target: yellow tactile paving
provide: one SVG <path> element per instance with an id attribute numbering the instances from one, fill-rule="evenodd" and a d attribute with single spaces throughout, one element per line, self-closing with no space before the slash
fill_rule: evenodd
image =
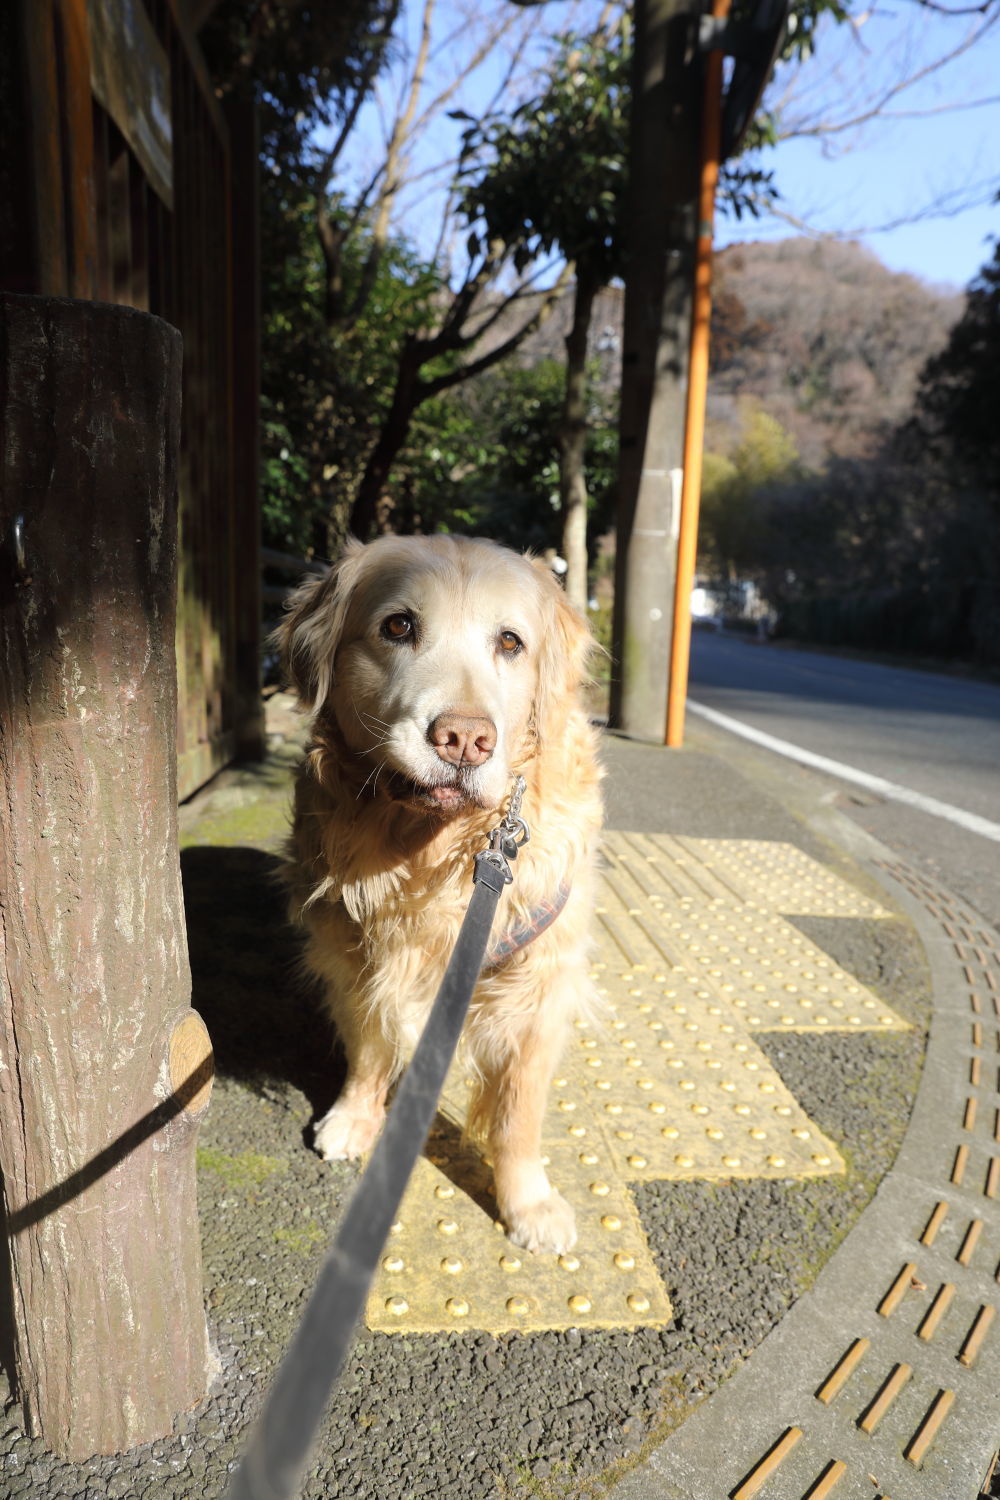
<path id="1" fill-rule="evenodd" d="M 692 858 L 718 877 L 740 899 L 753 906 L 790 915 L 869 918 L 882 919 L 892 915 L 889 911 L 834 875 L 830 870 L 793 845 L 774 841 L 698 839 L 683 836 L 673 841 L 663 837 L 653 841 L 663 844 L 675 843 Z"/>
<path id="2" fill-rule="evenodd" d="M 629 938 L 637 961 L 658 962 L 690 974 L 737 1005 L 751 1029 L 798 1031 L 828 1030 L 907 1029 L 905 1024 L 887 1005 L 778 914 L 779 910 L 824 915 L 887 915 L 790 845 L 764 843 L 761 856 L 741 853 L 752 846 L 736 841 L 675 840 L 610 833 L 605 840 L 605 871 L 598 919 L 618 952 L 627 953 Z M 690 895 L 681 905 L 664 898 L 664 880 L 675 868 L 670 848 L 679 849 L 689 868 L 694 860 L 689 847 L 716 843 L 739 850 L 748 869 L 792 871 L 773 884 L 761 873 L 753 906 L 731 893 L 700 898 Z M 792 876 L 801 877 L 806 895 L 795 895 Z M 727 871 L 726 862 L 703 851 L 715 860 L 714 869 Z"/>
<path id="3" fill-rule="evenodd" d="M 657 1474 L 671 1493 L 725 1494 L 743 1500 L 763 1488 L 809 1500 L 845 1481 L 853 1496 L 869 1484 L 878 1495 L 940 1500 L 942 1495 L 978 1493 L 993 1444 L 977 1413 L 995 1396 L 995 1293 L 997 1211 L 991 1195 L 1000 1192 L 1000 1111 L 994 1109 L 1000 1039 L 1000 941 L 956 897 L 904 865 L 886 865 L 887 872 L 932 918 L 916 912 L 917 926 L 929 949 L 936 941 L 941 962 L 939 998 L 916 1111 L 898 1158 L 866 1213 L 826 1269 L 811 1299 L 803 1299 L 788 1313 L 779 1339 L 764 1343 L 744 1368 L 664 1445 L 656 1459 Z M 775 1446 L 776 1413 L 760 1391 L 779 1391 L 781 1421 L 794 1423 Z M 779 1478 L 773 1471 L 794 1438 L 796 1457 Z M 737 1431 L 737 1442 L 719 1448 L 717 1433 Z M 793 910 L 789 893 L 779 893 L 782 910 Z"/>
<path id="4" fill-rule="evenodd" d="M 459 1063 L 446 1084 L 438 1127 L 407 1191 L 367 1307 L 368 1326 L 389 1331 L 433 1331 L 463 1327 L 493 1331 L 656 1324 L 670 1321 L 670 1306 L 628 1190 L 634 1181 L 761 1176 L 784 1179 L 843 1171 L 837 1148 L 812 1123 L 754 1040 L 755 1030 L 900 1029 L 905 1023 L 780 916 L 781 912 L 859 916 L 888 915 L 789 845 L 609 833 L 598 903 L 593 977 L 605 1010 L 599 1021 L 580 1021 L 552 1089 L 543 1140 L 550 1176 L 577 1211 L 579 1242 L 569 1257 L 533 1256 L 512 1246 L 496 1223 L 488 1166 L 460 1141 L 465 1091 Z"/>
<path id="5" fill-rule="evenodd" d="M 572 1146 L 551 1154 L 550 1173 L 576 1211 L 579 1237 L 572 1253 L 561 1257 L 532 1255 L 509 1243 L 482 1196 L 489 1179 L 484 1168 L 477 1175 L 476 1198 L 469 1196 L 469 1172 L 458 1174 L 463 1187 L 425 1158 L 418 1163 L 367 1306 L 367 1326 L 386 1331 L 429 1331 L 465 1327 L 496 1332 L 511 1330 L 534 1331 L 572 1326 L 600 1328 L 669 1323 L 672 1311 L 627 1188 L 595 1151 Z"/>
<path id="6" fill-rule="evenodd" d="M 607 860 L 619 865 L 627 877 L 625 890 L 658 903 L 669 905 L 674 910 L 692 904 L 733 903 L 734 892 L 705 859 L 687 850 L 680 841 L 669 836 L 613 831 L 607 831 L 604 836 L 602 848 Z"/>
<path id="7" fill-rule="evenodd" d="M 604 968 L 596 969 L 598 989 L 610 1007 L 606 1025 L 581 1030 L 554 1085 L 557 1112 L 568 1102 L 575 1106 L 574 1116 L 593 1113 L 625 1180 L 812 1176 L 844 1169 L 834 1145 L 815 1128 L 731 1006 L 681 974 Z"/>

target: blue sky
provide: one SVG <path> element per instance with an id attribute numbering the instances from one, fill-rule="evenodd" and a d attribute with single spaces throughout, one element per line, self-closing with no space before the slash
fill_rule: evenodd
<path id="1" fill-rule="evenodd" d="M 992 23 L 960 57 L 892 99 L 881 118 L 822 140 L 815 136 L 787 140 L 765 155 L 782 196 L 779 208 L 814 228 L 859 239 L 893 269 L 911 272 L 930 282 L 964 286 L 992 253 L 989 236 L 1000 233 L 1000 205 L 980 200 L 1000 190 L 1000 24 Z M 912 0 L 898 0 L 890 7 L 875 11 L 856 37 L 845 27 L 828 26 L 820 35 L 815 58 L 800 75 L 786 103 L 787 116 L 804 121 L 848 119 L 864 110 L 863 103 L 962 44 L 983 19 L 918 13 Z M 720 218 L 717 236 L 720 245 L 739 239 L 775 238 L 795 231 L 785 219 L 775 218 L 738 225 Z M 919 218 L 882 233 L 871 232 L 875 227 L 917 214 L 946 194 L 957 203 L 978 198 L 974 206 L 948 216 Z M 777 77 L 770 97 L 782 96 L 787 80 Z M 949 106 L 988 100 L 982 107 L 953 110 Z"/>
<path id="2" fill-rule="evenodd" d="M 814 59 L 796 72 L 778 73 L 767 98 L 782 101 L 784 120 L 806 132 L 763 154 L 762 165 L 773 168 L 780 195 L 779 216 L 738 223 L 719 217 L 716 243 L 779 237 L 808 230 L 861 240 L 893 269 L 910 272 L 932 283 L 963 288 L 991 254 L 990 235 L 1000 233 L 1000 205 L 988 202 L 1000 187 L 1000 0 L 986 0 L 988 15 L 942 15 L 910 0 L 855 0 L 854 10 L 867 18 L 855 28 L 830 24 L 821 29 Z M 427 97 L 457 75 L 477 28 L 489 17 L 512 13 L 521 23 L 555 31 L 574 24 L 582 29 L 600 7 L 600 0 L 573 0 L 519 10 L 490 0 L 437 0 L 434 48 L 428 72 Z M 426 177 L 400 199 L 405 212 L 398 225 L 429 255 L 436 241 L 441 198 Z M 386 117 L 370 104 L 344 166 L 361 181 L 381 155 L 377 142 Z M 898 93 L 875 118 L 856 128 L 828 132 L 827 127 L 865 114 L 881 94 L 919 73 L 976 34 L 977 40 L 945 68 Z M 502 49 L 498 49 L 448 104 L 478 114 L 490 99 L 502 66 Z M 442 117 L 416 149 L 420 166 L 452 156 L 461 125 Z M 405 0 L 397 47 L 415 52 L 424 0 Z M 920 216 L 942 195 L 973 205 L 947 216 Z M 896 219 L 905 221 L 892 230 L 874 232 Z M 972 0 L 937 0 L 960 8 Z"/>

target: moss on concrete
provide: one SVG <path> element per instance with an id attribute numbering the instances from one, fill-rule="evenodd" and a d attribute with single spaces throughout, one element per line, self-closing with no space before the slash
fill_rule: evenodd
<path id="1" fill-rule="evenodd" d="M 230 847 L 249 846 L 272 852 L 279 852 L 289 830 L 290 787 L 286 776 L 278 788 L 272 788 L 269 795 L 261 795 L 249 803 L 202 817 L 190 828 L 181 833 L 179 842 L 182 849 L 200 846 Z"/>
<path id="2" fill-rule="evenodd" d="M 284 1165 L 280 1159 L 251 1151 L 230 1155 L 211 1149 L 199 1147 L 196 1153 L 197 1168 L 201 1171 L 212 1172 L 220 1176 L 228 1188 L 235 1191 L 249 1191 L 260 1187 L 273 1174 L 282 1170 Z"/>

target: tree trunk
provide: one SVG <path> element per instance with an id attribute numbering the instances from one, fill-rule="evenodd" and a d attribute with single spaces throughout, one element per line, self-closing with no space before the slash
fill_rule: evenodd
<path id="1" fill-rule="evenodd" d="M 438 332 L 425 337 L 407 335 L 401 352 L 392 402 L 357 490 L 349 523 L 350 533 L 366 541 L 375 527 L 379 503 L 384 493 L 393 464 L 408 437 L 413 414 L 422 402 L 478 375 L 501 361 L 547 320 L 560 297 L 568 268 L 564 268 L 556 284 L 543 294 L 536 312 L 512 335 L 475 360 L 427 380 L 421 377 L 422 369 L 440 355 L 466 350 L 483 332 L 471 335 L 462 331 L 475 297 L 472 282 L 457 294 Z"/>
<path id="2" fill-rule="evenodd" d="M 413 414 L 427 393 L 419 380 L 421 364 L 426 354 L 417 341 L 408 338 L 402 350 L 392 403 L 367 464 L 356 494 L 349 525 L 350 532 L 363 541 L 368 540 L 375 526 L 379 503 L 385 490 L 393 463 L 407 439 Z"/>
<path id="3" fill-rule="evenodd" d="M 588 504 L 585 470 L 585 452 L 588 433 L 586 359 L 592 311 L 598 287 L 596 279 L 578 264 L 574 297 L 573 322 L 566 339 L 566 367 L 564 400 L 559 429 L 560 487 L 563 556 L 567 564 L 565 587 L 570 602 L 582 611 L 586 611 L 588 592 L 587 520 Z"/>
<path id="4" fill-rule="evenodd" d="M 211 1087 L 211 1050 L 204 1024 L 192 1009 L 176 838 L 175 543 L 181 340 L 165 322 L 126 307 L 3 295 L 0 302 L 0 1154 L 11 1261 L 16 1383 L 29 1431 L 68 1459 L 118 1451 L 169 1433 L 175 1414 L 197 1402 L 206 1390 L 208 1366 L 194 1175 L 195 1133 Z"/>

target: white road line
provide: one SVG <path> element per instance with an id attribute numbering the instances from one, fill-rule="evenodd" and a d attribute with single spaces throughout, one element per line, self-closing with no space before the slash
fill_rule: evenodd
<path id="1" fill-rule="evenodd" d="M 688 698 L 687 707 L 688 711 L 776 753 L 841 779 L 857 784 L 886 798 L 907 804 L 933 816 L 940 817 L 1000 844 L 1000 825 L 956 806 L 916 792 L 906 787 L 809 751 L 757 729 Z"/>

